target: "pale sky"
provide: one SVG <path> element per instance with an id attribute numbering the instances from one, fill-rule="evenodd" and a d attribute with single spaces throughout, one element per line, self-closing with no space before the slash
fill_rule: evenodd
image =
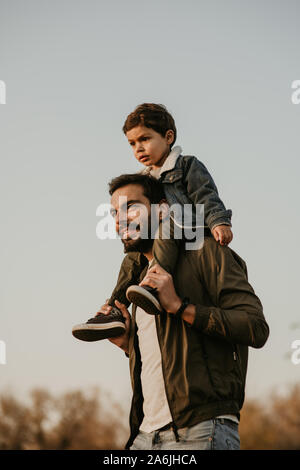
<path id="1" fill-rule="evenodd" d="M 250 282 L 263 303 L 265 316 L 270 326 L 270 336 L 265 348 L 258 350 L 250 349 L 246 397 L 263 399 L 272 391 L 279 391 L 300 380 L 300 366 L 291 363 L 291 342 L 300 338 L 298 235 L 299 231 L 300 106 L 291 103 L 292 82 L 300 78 L 300 7 L 297 1 L 242 1 L 158 0 L 146 1 L 43 0 L 0 0 L 0 78 L 7 86 L 6 105 L 0 105 L 1 205 L 1 260 L 0 339 L 6 343 L 7 365 L 0 365 L 0 391 L 9 387 L 23 396 L 34 386 L 43 386 L 56 393 L 78 387 L 83 390 L 95 385 L 107 391 L 128 409 L 131 396 L 128 360 L 122 352 L 107 341 L 86 343 L 75 340 L 71 334 L 72 326 L 91 317 L 112 291 L 123 255 L 120 240 L 99 240 L 96 236 L 98 204 L 110 202 L 106 186 L 113 176 L 142 169 L 135 160 L 121 129 L 127 114 L 142 102 L 164 103 L 174 116 L 178 131 L 177 144 L 182 146 L 183 153 L 197 156 L 211 172 L 226 207 L 232 209 L 234 238 L 231 247 L 247 262 Z"/>

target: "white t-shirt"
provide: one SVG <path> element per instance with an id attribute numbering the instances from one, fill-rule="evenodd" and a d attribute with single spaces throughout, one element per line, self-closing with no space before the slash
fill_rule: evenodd
<path id="1" fill-rule="evenodd" d="M 138 328 L 139 349 L 140 349 L 142 363 L 141 378 L 142 389 L 144 400 L 143 405 L 144 419 L 139 429 L 145 432 L 151 432 L 160 428 L 167 424 L 173 420 L 170 411 L 166 395 L 162 369 L 160 347 L 158 341 L 155 321 L 155 317 L 147 313 L 139 307 L 137 307 L 136 314 L 136 321 Z"/>

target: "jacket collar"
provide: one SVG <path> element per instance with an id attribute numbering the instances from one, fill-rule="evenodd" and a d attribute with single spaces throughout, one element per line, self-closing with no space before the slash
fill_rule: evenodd
<path id="1" fill-rule="evenodd" d="M 182 148 L 179 146 L 177 146 L 172 149 L 164 163 L 160 168 L 156 169 L 152 169 L 152 167 L 148 168 L 145 168 L 142 172 L 142 174 L 149 174 L 154 177 L 158 179 L 161 175 L 163 173 L 170 170 L 174 169 L 177 160 L 179 156 L 182 152 Z"/>

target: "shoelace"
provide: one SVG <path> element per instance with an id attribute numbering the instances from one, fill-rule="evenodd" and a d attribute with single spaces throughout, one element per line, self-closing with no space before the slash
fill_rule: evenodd
<path id="1" fill-rule="evenodd" d="M 118 317 L 122 316 L 122 314 L 119 310 L 114 307 L 113 307 L 109 315 L 113 317 Z"/>
<path id="2" fill-rule="evenodd" d="M 111 311 L 108 315 L 109 317 L 113 317 L 118 318 L 123 317 L 121 312 L 115 307 L 113 307 Z M 94 321 L 95 321 L 95 319 L 99 316 L 103 314 L 98 314 L 100 315 L 97 315 L 89 319 L 87 322 Z"/>

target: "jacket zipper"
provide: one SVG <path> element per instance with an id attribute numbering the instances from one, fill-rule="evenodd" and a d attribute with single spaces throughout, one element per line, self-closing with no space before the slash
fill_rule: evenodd
<path id="1" fill-rule="evenodd" d="M 240 375 L 241 375 L 240 364 L 239 358 L 237 350 L 237 345 L 235 344 L 233 344 L 233 358 L 237 366 L 237 367 L 239 374 Z"/>
<path id="2" fill-rule="evenodd" d="M 240 375 L 241 373 L 241 367 L 240 360 L 237 350 L 237 346 L 235 343 L 233 346 L 233 357 L 234 361 L 237 361 L 238 368 L 239 370 Z"/>
<path id="3" fill-rule="evenodd" d="M 206 351 L 202 337 L 200 335 L 200 342 L 202 350 L 202 352 L 205 364 L 207 371 L 207 372 L 212 389 L 215 390 L 214 384 L 212 378 L 208 364 L 208 355 Z"/>

